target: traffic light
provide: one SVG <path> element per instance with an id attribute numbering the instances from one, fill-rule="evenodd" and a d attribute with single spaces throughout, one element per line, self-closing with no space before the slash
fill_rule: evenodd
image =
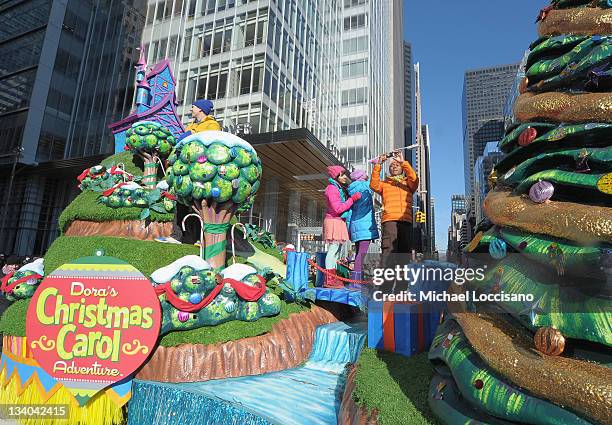
<path id="1" fill-rule="evenodd" d="M 426 223 L 426 215 L 424 212 L 418 211 L 417 210 L 415 219 L 417 223 Z"/>

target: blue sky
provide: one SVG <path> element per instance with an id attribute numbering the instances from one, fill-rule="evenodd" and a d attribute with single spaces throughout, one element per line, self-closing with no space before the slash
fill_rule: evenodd
<path id="1" fill-rule="evenodd" d="M 413 61 L 421 62 L 422 122 L 430 126 L 432 190 L 436 203 L 436 236 L 438 249 L 445 249 L 447 242 L 447 231 L 450 221 L 450 202 L 451 194 L 464 194 L 461 103 L 464 71 L 471 69 L 518 62 L 531 42 L 537 38 L 535 20 L 540 10 L 548 4 L 549 0 L 474 0 L 460 1 L 438 0 L 404 0 L 404 38 L 413 44 Z"/>

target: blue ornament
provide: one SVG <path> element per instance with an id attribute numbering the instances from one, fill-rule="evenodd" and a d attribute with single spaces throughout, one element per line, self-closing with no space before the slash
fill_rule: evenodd
<path id="1" fill-rule="evenodd" d="M 203 298 L 202 299 L 202 295 L 198 293 L 192 293 L 189 298 L 189 302 L 193 304 L 197 304 L 201 302 Z"/>
<path id="2" fill-rule="evenodd" d="M 489 248 L 489 252 L 492 257 L 497 260 L 503 259 L 507 254 L 507 246 L 506 242 L 498 238 L 494 238 L 492 242 L 490 243 Z"/>
<path id="3" fill-rule="evenodd" d="M 221 191 L 218 187 L 214 187 L 211 192 L 213 198 L 218 198 L 220 196 L 221 192 Z"/>

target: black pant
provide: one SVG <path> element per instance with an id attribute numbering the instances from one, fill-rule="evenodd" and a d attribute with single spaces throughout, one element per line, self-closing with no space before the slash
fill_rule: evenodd
<path id="1" fill-rule="evenodd" d="M 408 256 L 401 256 L 396 254 L 410 254 L 413 248 L 413 225 L 411 222 L 399 221 L 387 221 L 382 224 L 382 242 L 381 246 L 382 250 L 382 261 L 383 267 L 388 267 L 399 262 L 399 257 L 411 258 Z"/>

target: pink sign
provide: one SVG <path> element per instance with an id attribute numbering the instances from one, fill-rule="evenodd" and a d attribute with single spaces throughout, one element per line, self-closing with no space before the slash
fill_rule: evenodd
<path id="1" fill-rule="evenodd" d="M 158 298 L 149 280 L 131 265 L 111 257 L 98 256 L 82 258 L 62 266 L 42 281 L 34 295 L 29 306 L 26 326 L 27 340 L 35 359 L 43 369 L 73 393 L 81 405 L 85 404 L 95 393 L 112 384 L 127 378 L 147 359 L 154 349 L 158 338 L 161 321 L 161 311 Z"/>

